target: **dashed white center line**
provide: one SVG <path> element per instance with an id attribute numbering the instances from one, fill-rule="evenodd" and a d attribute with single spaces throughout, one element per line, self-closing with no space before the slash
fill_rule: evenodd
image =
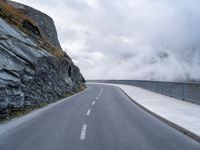
<path id="1" fill-rule="evenodd" d="M 99 99 L 99 97 L 96 97 L 96 99 Z"/>
<path id="2" fill-rule="evenodd" d="M 89 116 L 91 112 L 91 108 L 90 110 L 89 108 L 86 114 L 88 116 Z"/>
<path id="3" fill-rule="evenodd" d="M 87 126 L 87 124 L 83 124 L 80 137 L 80 140 L 85 140 L 86 136 Z"/>
<path id="4" fill-rule="evenodd" d="M 93 101 L 92 104 L 93 105 L 97 102 Z"/>

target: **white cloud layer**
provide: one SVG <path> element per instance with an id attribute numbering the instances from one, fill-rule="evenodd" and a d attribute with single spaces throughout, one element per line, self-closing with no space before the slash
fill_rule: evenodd
<path id="1" fill-rule="evenodd" d="M 16 0 L 40 10 L 48 14 L 54 19 L 58 32 L 59 39 L 63 48 L 72 58 L 78 66 L 86 79 L 142 79 L 165 80 L 200 80 L 200 15 L 200 0 L 122 0 L 70 0 Z"/>

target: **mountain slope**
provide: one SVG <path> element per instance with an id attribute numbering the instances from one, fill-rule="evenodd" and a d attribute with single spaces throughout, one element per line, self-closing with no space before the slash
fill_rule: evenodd
<path id="1" fill-rule="evenodd" d="M 50 17 L 43 13 L 30 7 L 18 3 L 2 0 L 0 2 L 0 117 L 8 117 L 14 112 L 40 106 L 44 104 L 53 102 L 66 94 L 81 90 L 84 86 L 85 81 L 78 68 L 74 64 L 70 58 L 61 48 L 57 37 L 57 33 L 53 21 Z"/>

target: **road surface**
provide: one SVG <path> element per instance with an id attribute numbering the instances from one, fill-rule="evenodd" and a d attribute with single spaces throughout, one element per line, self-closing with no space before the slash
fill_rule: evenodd
<path id="1" fill-rule="evenodd" d="M 149 114 L 132 102 L 125 94 L 115 87 L 106 85 L 89 85 L 87 90 L 78 95 L 64 101 L 45 111 L 39 115 L 5 133 L 0 134 L 0 150 L 200 150 L 200 143 L 188 137 Z"/>

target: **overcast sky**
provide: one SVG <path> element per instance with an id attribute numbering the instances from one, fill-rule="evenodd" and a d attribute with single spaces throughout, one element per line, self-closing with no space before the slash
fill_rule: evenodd
<path id="1" fill-rule="evenodd" d="M 33 7 L 44 12 L 53 18 L 58 32 L 59 40 L 63 49 L 71 56 L 75 63 L 80 69 L 86 79 L 139 79 L 170 80 L 200 79 L 200 0 L 16 0 Z"/>

